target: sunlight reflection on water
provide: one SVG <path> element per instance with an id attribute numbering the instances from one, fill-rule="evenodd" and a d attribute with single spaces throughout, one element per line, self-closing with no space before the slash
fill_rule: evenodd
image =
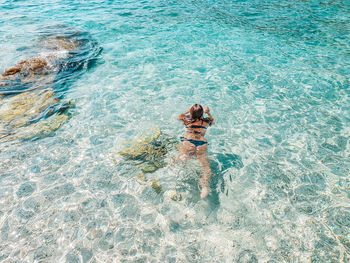
<path id="1" fill-rule="evenodd" d="M 166 2 L 66 1 L 0 1 L 0 9 L 4 18 L 0 23 L 0 72 L 34 55 L 33 49 L 43 27 L 62 25 L 87 33 L 103 51 L 94 65 L 73 78 L 60 93 L 63 100 L 74 101 L 75 107 L 69 110 L 71 117 L 52 133 L 29 140 L 4 141 L 0 143 L 0 261 L 43 262 L 311 262 L 346 262 L 350 259 L 349 154 L 349 31 L 345 24 L 349 21 L 350 6 L 346 3 L 331 2 L 245 1 L 183 1 Z M 142 173 L 142 167 L 148 155 L 129 161 L 117 154 L 131 141 L 147 131 L 160 129 L 165 138 L 179 138 L 184 130 L 175 117 L 194 103 L 209 105 L 217 124 L 208 131 L 210 165 L 212 169 L 211 192 L 207 199 L 200 201 L 198 185 L 200 166 L 194 159 L 183 165 L 172 165 L 176 156 L 176 145 L 151 161 L 163 161 L 154 173 Z"/>

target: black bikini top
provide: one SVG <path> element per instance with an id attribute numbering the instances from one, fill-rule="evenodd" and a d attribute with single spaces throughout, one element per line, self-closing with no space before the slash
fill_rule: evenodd
<path id="1" fill-rule="evenodd" d="M 192 125 L 190 126 L 185 126 L 188 128 L 200 128 L 207 129 L 207 127 L 200 125 Z"/>
<path id="2" fill-rule="evenodd" d="M 186 124 L 186 128 L 189 129 L 193 128 L 196 129 L 203 128 L 201 129 L 206 129 L 208 128 L 202 125 L 195 125 L 187 126 Z M 197 131 L 188 131 L 187 132 L 196 134 L 200 134 L 203 132 Z M 203 125 L 203 120 L 201 120 L 202 122 Z M 210 126 L 210 123 L 209 124 Z"/>

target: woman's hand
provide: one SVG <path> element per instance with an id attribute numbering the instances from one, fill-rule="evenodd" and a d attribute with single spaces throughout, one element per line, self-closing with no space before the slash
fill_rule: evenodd
<path id="1" fill-rule="evenodd" d="M 210 122 L 209 126 L 212 126 L 215 122 L 213 117 L 211 116 L 209 107 L 207 105 L 204 109 L 204 113 L 206 113 L 207 114 L 209 119 L 210 119 L 211 123 Z"/>
<path id="2" fill-rule="evenodd" d="M 178 116 L 178 120 L 185 122 L 184 121 L 186 120 L 187 116 L 190 112 L 190 108 L 191 109 L 190 107 L 186 112 L 183 113 Z"/>

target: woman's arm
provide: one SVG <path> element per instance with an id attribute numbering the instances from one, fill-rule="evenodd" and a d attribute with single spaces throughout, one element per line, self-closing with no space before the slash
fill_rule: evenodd
<path id="1" fill-rule="evenodd" d="M 211 116 L 209 107 L 207 105 L 204 109 L 204 114 L 205 112 L 208 116 L 208 119 L 209 117 L 211 124 L 210 122 L 210 126 L 214 124 L 215 124 L 214 118 Z"/>
<path id="2" fill-rule="evenodd" d="M 188 112 L 189 114 L 190 110 L 187 110 L 187 111 L 179 115 L 178 118 L 179 121 L 183 121 L 184 122 L 187 118 Z"/>

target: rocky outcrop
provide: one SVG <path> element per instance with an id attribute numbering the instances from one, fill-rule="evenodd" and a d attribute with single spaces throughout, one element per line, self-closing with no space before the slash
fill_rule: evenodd
<path id="1" fill-rule="evenodd" d="M 36 137 L 47 136 L 57 129 L 66 121 L 70 118 L 69 109 L 72 108 L 74 103 L 62 99 L 69 83 L 74 80 L 92 64 L 101 51 L 96 42 L 91 39 L 87 33 L 74 31 L 66 28 L 60 34 L 56 34 L 58 30 L 62 30 L 62 28 L 47 28 L 43 34 L 37 47 L 38 51 L 37 55 L 21 61 L 14 66 L 5 70 L 0 77 L 0 140 L 30 139 Z"/>

